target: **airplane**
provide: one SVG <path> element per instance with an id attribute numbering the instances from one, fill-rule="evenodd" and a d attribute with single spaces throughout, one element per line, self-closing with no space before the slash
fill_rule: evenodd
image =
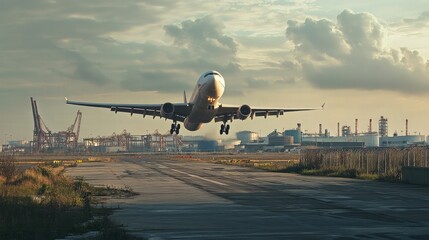
<path id="1" fill-rule="evenodd" d="M 161 104 L 126 104 L 81 102 L 71 101 L 66 98 L 66 104 L 78 105 L 92 107 L 107 108 L 115 112 L 124 112 L 132 114 L 142 114 L 144 118 L 149 115 L 154 118 L 158 117 L 168 119 L 173 121 L 170 130 L 170 134 L 174 133 L 179 134 L 180 126 L 177 122 L 182 122 L 185 128 L 190 131 L 198 131 L 204 123 L 209 123 L 214 119 L 215 122 L 222 122 L 219 133 L 228 135 L 230 128 L 228 121 L 232 122 L 235 119 L 244 120 L 249 118 L 274 116 L 278 117 L 286 112 L 302 111 L 319 110 L 324 108 L 324 104 L 319 108 L 267 108 L 251 107 L 245 104 L 239 106 L 222 104 L 219 101 L 223 94 L 225 89 L 225 81 L 223 77 L 219 72 L 213 70 L 203 73 L 199 78 L 189 101 L 187 101 L 186 92 L 184 92 L 184 103 L 174 103 L 168 102 Z"/>

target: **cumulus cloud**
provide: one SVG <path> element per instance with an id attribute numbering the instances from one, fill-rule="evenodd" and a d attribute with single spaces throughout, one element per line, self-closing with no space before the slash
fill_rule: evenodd
<path id="1" fill-rule="evenodd" d="M 324 19 L 316 20 L 308 18 L 302 23 L 294 21 L 289 21 L 286 33 L 287 38 L 294 44 L 294 53 L 304 78 L 317 87 L 334 89 L 339 88 L 362 89 L 372 90 L 377 89 L 409 93 L 427 92 L 429 88 L 429 64 L 420 55 L 417 51 L 412 51 L 406 48 L 392 49 L 384 46 L 385 30 L 376 18 L 368 13 L 355 13 L 345 9 L 337 18 L 337 23 Z"/>
<path id="2" fill-rule="evenodd" d="M 26 82 L 33 85 L 34 91 L 44 92 L 46 86 L 57 86 L 65 83 L 74 84 L 75 91 L 83 91 L 79 86 L 89 87 L 86 83 L 90 83 L 93 88 L 107 84 L 112 73 L 122 70 L 120 66 L 111 63 L 120 58 L 127 59 L 118 52 L 124 51 L 118 43 L 112 44 L 107 35 L 112 32 L 122 31 L 134 27 L 153 23 L 158 20 L 159 2 L 153 7 L 150 2 L 141 3 L 131 0 L 118 2 L 114 1 L 95 2 L 83 1 L 47 1 L 43 0 L 25 1 L 17 1 L 5 0 L 0 3 L 0 30 L 1 34 L 0 41 L 0 51 L 3 56 L 9 56 L 0 59 L 0 74 L 4 81 L 14 79 L 15 81 Z M 57 92 L 50 91 L 51 96 Z"/>
<path id="3" fill-rule="evenodd" d="M 209 47 L 208 51 L 215 49 L 217 50 L 224 49 L 229 52 L 235 53 L 237 45 L 232 38 L 227 36 L 223 34 L 224 25 L 211 16 L 207 16 L 202 18 L 194 20 L 186 20 L 181 23 L 181 27 L 174 25 L 168 25 L 164 27 L 167 34 L 174 38 L 176 42 L 180 45 L 185 45 L 195 47 L 195 46 L 202 47 Z"/>
<path id="4" fill-rule="evenodd" d="M 121 75 L 122 80 L 120 85 L 126 90 L 139 91 L 149 90 L 153 91 L 174 92 L 178 89 L 191 90 L 197 79 L 201 73 L 211 69 L 220 71 L 227 79 L 228 86 L 245 86 L 244 78 L 237 57 L 237 51 L 238 45 L 235 40 L 224 32 L 225 26 L 211 15 L 191 20 L 185 20 L 177 24 L 170 24 L 163 26 L 164 33 L 172 40 L 171 44 L 163 45 L 148 42 L 141 44 L 135 44 L 140 53 L 133 55 L 139 63 L 130 65 L 125 67 L 126 73 Z M 228 81 L 231 79 L 236 81 Z"/>
<path id="5" fill-rule="evenodd" d="M 176 45 L 188 59 L 193 59 L 197 58 L 199 63 L 201 58 L 208 61 L 208 65 L 212 63 L 226 70 L 238 70 L 230 67 L 238 65 L 236 57 L 237 51 L 237 44 L 233 38 L 224 34 L 225 25 L 210 15 L 205 17 L 192 20 L 184 20 L 179 26 L 175 25 L 168 25 L 164 26 L 165 33 L 173 38 Z"/>
<path id="6" fill-rule="evenodd" d="M 48 1 L 44 0 L 22 1 L 5 0 L 0 3 L 0 33 L 0 51 L 5 58 L 0 58 L 0 75 L 9 82 L 20 80 L 44 93 L 47 85 L 54 87 L 66 84 L 64 89 L 67 93 L 50 91 L 48 95 L 63 94 L 70 96 L 86 91 L 102 91 L 107 89 L 117 91 L 138 91 L 155 90 L 167 92 L 185 88 L 189 91 L 201 73 L 211 69 L 220 71 L 224 76 L 228 86 L 226 94 L 238 94 L 254 89 L 263 82 L 267 85 L 290 80 L 282 76 L 285 72 L 280 65 L 273 66 L 282 56 L 277 51 L 277 58 L 261 59 L 245 49 L 234 32 L 237 25 L 229 23 L 239 20 L 242 24 L 249 22 L 253 15 L 236 15 L 225 18 L 222 14 L 211 15 L 238 3 L 234 2 L 222 4 L 201 3 L 200 7 L 209 9 L 208 13 L 194 10 L 194 3 L 180 3 L 171 0 L 155 1 L 138 1 L 134 0 L 114 1 Z M 272 11 L 261 9 L 261 5 L 244 3 L 238 7 L 247 12 L 248 7 L 259 12 Z M 267 44 L 267 39 L 259 40 L 261 46 L 268 45 L 275 48 L 277 44 L 282 43 L 277 34 L 274 42 Z M 246 69 L 242 68 L 243 60 L 239 50 L 246 52 L 250 57 L 245 57 L 252 65 L 247 65 Z M 269 7 L 280 13 L 277 5 Z M 258 29 L 267 24 L 259 22 Z M 181 11 L 181 15 L 173 16 L 177 11 Z M 253 41 L 260 39 L 252 34 Z M 258 46 L 253 50 L 262 52 Z M 253 65 L 258 65 L 258 69 L 254 69 Z"/>

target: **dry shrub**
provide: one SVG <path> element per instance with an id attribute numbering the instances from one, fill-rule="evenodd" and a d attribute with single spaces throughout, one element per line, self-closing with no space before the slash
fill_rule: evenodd
<path id="1" fill-rule="evenodd" d="M 4 183 L 6 180 L 6 178 L 2 176 L 0 176 L 0 185 Z"/>
<path id="2" fill-rule="evenodd" d="M 47 176 L 44 175 L 40 173 L 39 169 L 26 169 L 22 175 L 22 184 L 25 184 L 30 183 L 35 185 L 50 184 L 52 183 L 51 179 Z"/>
<path id="3" fill-rule="evenodd" d="M 56 176 L 60 175 L 65 169 L 65 167 L 63 166 L 58 166 L 60 167 L 50 168 L 49 168 L 52 174 Z"/>
<path id="4" fill-rule="evenodd" d="M 5 183 L 9 183 L 13 181 L 16 176 L 18 172 L 18 170 L 15 165 L 15 161 L 13 157 L 14 156 L 4 155 L 2 156 L 0 156 L 0 175 L 5 178 Z"/>

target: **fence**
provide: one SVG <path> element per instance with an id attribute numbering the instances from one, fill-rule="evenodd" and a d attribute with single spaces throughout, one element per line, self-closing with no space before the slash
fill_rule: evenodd
<path id="1" fill-rule="evenodd" d="M 374 174 L 390 176 L 399 176 L 403 166 L 424 167 L 428 167 L 428 155 L 429 149 L 426 147 L 412 147 L 408 148 L 382 148 L 348 149 L 308 149 L 301 151 L 300 160 L 300 164 L 305 167 L 317 169 L 354 169 L 359 173 Z"/>

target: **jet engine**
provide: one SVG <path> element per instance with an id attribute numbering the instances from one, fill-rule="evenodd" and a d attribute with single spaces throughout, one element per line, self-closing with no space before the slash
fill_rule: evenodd
<path id="1" fill-rule="evenodd" d="M 169 118 L 173 117 L 175 108 L 174 109 L 174 105 L 171 103 L 167 102 L 167 103 L 162 104 L 160 109 L 160 113 L 161 117 L 165 118 Z"/>
<path id="2" fill-rule="evenodd" d="M 242 105 L 242 107 L 241 105 L 237 111 L 237 115 L 238 119 L 243 120 L 247 119 L 250 115 L 252 111 L 249 105 Z"/>

